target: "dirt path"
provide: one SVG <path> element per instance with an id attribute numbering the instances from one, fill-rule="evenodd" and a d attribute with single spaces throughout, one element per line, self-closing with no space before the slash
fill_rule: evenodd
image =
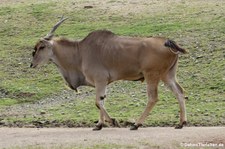
<path id="1" fill-rule="evenodd" d="M 73 147 L 77 147 L 81 148 L 86 147 L 93 147 L 97 145 L 101 148 L 102 144 L 104 148 L 111 144 L 111 146 L 115 145 L 120 148 L 160 148 L 160 149 L 165 148 L 185 148 L 190 145 L 196 145 L 202 148 L 207 145 L 211 148 L 225 148 L 225 127 L 187 127 L 181 130 L 177 130 L 173 128 L 168 127 L 164 128 L 141 128 L 137 131 L 131 131 L 127 128 L 106 128 L 101 131 L 96 132 L 91 130 L 91 128 L 43 128 L 39 129 L 35 128 L 0 128 L 0 148 L 6 148 L 19 147 L 23 148 L 29 146 L 40 146 L 46 148 L 56 147 L 60 148 Z"/>

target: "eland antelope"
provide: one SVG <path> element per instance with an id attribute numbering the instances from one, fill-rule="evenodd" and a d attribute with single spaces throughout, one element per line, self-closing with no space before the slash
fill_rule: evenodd
<path id="1" fill-rule="evenodd" d="M 118 36 L 110 31 L 104 30 L 99 30 L 89 33 L 83 40 L 77 41 L 71 40 L 64 38 L 58 38 L 54 37 L 54 32 L 61 23 L 67 19 L 62 17 L 61 19 L 45 37 L 40 39 L 35 46 L 33 53 L 33 59 L 31 65 L 32 69 L 41 64 L 51 61 L 55 64 L 70 88 L 76 91 L 79 86 L 88 86 L 95 87 L 96 93 L 96 105 L 100 112 L 100 118 L 93 130 L 101 130 L 104 123 L 109 122 L 115 126 L 119 126 L 118 122 L 108 114 L 104 106 L 104 100 L 106 97 L 106 88 L 108 84 L 118 80 L 141 81 L 146 81 L 147 87 L 148 102 L 146 107 L 140 117 L 130 128 L 132 130 L 137 130 L 139 126 L 141 126 L 149 113 L 152 109 L 158 100 L 158 85 L 161 80 L 169 87 L 176 97 L 178 101 L 180 109 L 180 120 L 179 125 L 174 128 L 181 128 L 185 125 L 187 120 L 184 94 L 184 90 L 178 83 L 176 79 L 176 72 L 179 54 L 186 53 L 188 52 L 173 41 L 169 39 L 156 37 L 146 38 L 142 38 Z"/>

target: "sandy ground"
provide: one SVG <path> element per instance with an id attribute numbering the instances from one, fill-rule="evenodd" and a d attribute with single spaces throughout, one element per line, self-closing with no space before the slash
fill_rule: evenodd
<path id="1" fill-rule="evenodd" d="M 0 128 L 0 148 L 25 147 L 30 146 L 40 146 L 45 148 L 49 148 L 58 146 L 65 147 L 71 147 L 75 146 L 84 147 L 91 147 L 96 145 L 107 144 L 112 144 L 121 145 L 126 147 L 128 146 L 138 148 L 168 148 L 188 148 L 191 146 L 196 146 L 199 148 L 205 148 L 205 146 L 210 146 L 210 148 L 225 148 L 225 127 L 186 127 L 183 129 L 179 130 L 169 127 L 153 127 L 151 128 L 141 128 L 137 131 L 131 131 L 127 128 L 105 128 L 101 131 L 94 131 L 90 128 L 43 128 L 39 129 L 35 128 Z"/>

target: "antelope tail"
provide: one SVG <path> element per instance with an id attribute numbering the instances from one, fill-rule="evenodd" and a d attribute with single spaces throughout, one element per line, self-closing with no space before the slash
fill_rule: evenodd
<path id="1" fill-rule="evenodd" d="M 189 53 L 187 51 L 176 44 L 176 42 L 168 39 L 168 41 L 167 39 L 164 45 L 170 49 L 172 53 L 173 52 L 175 54 L 184 53 L 182 54 Z"/>

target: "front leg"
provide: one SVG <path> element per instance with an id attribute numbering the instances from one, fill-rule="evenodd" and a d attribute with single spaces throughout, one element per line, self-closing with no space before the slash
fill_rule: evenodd
<path id="1" fill-rule="evenodd" d="M 113 123 L 113 121 L 107 112 L 104 107 L 104 100 L 106 96 L 106 90 L 107 82 L 103 83 L 96 83 L 95 87 L 96 89 L 96 105 L 97 107 L 100 111 L 100 117 L 98 123 L 93 130 L 95 131 L 96 130 L 101 130 L 103 126 L 105 121 L 107 121 Z"/>
<path id="2" fill-rule="evenodd" d="M 101 130 L 104 124 L 105 120 L 105 116 L 99 105 L 102 105 L 103 109 L 104 107 L 104 101 L 105 95 L 104 97 L 100 97 L 100 101 L 98 102 L 101 104 L 97 104 L 97 96 L 96 99 L 96 105 L 99 110 L 100 114 L 99 120 L 95 127 L 93 129 L 94 131 L 99 130 Z"/>

